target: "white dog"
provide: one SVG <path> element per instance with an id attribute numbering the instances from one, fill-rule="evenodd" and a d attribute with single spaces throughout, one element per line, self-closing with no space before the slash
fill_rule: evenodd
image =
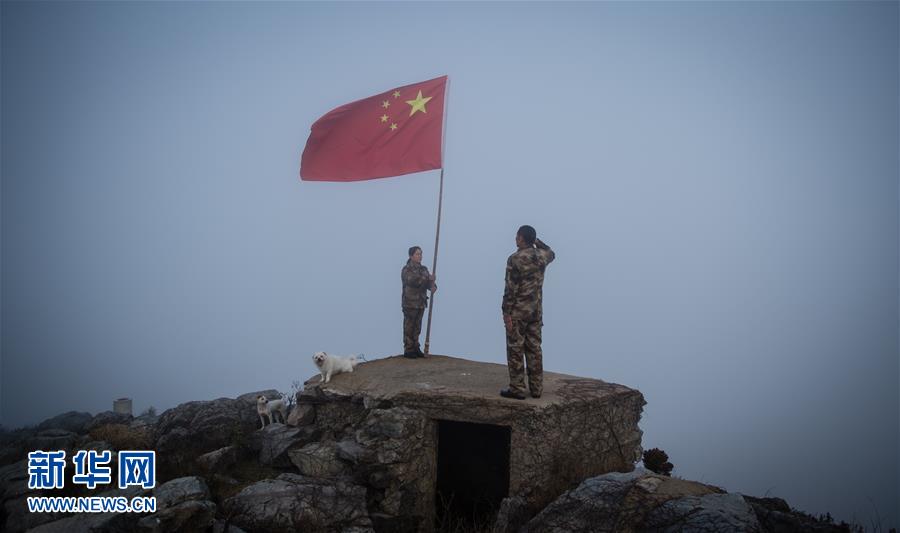
<path id="1" fill-rule="evenodd" d="M 332 376 L 343 372 L 352 373 L 355 367 L 364 359 L 364 355 L 344 357 L 325 353 L 320 351 L 313 354 L 313 360 L 315 364 L 320 370 L 322 383 L 329 383 Z"/>
<path id="2" fill-rule="evenodd" d="M 257 401 L 257 409 L 260 419 L 263 428 L 266 424 L 265 419 L 267 419 L 269 424 L 277 421 L 277 417 L 273 416 L 277 413 L 281 416 L 281 422 L 286 424 L 286 417 L 287 407 L 283 399 L 278 399 L 268 400 L 264 395 L 259 395 Z"/>

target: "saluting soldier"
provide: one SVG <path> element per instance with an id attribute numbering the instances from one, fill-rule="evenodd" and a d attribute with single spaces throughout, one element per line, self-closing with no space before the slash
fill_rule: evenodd
<path id="1" fill-rule="evenodd" d="M 422 249 L 418 246 L 413 246 L 408 249 L 409 259 L 401 271 L 402 289 L 402 307 L 404 319 L 404 356 L 408 358 L 414 358 L 425 357 L 419 346 L 419 339 L 424 311 L 427 306 L 427 290 L 436 291 L 435 278 L 422 263 Z"/>
<path id="2" fill-rule="evenodd" d="M 550 247 L 537 238 L 535 229 L 527 224 L 518 229 L 515 239 L 517 251 L 508 257 L 505 278 L 505 289 L 502 304 L 502 310 L 507 339 L 507 357 L 509 376 L 509 388 L 500 391 L 503 397 L 525 400 L 524 367 L 527 366 L 528 386 L 532 397 L 539 398 L 542 393 L 542 353 L 541 344 L 542 312 L 542 288 L 546 266 L 556 258 Z"/>

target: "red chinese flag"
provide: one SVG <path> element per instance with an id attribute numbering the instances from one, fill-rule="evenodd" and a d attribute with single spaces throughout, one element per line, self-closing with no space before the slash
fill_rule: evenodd
<path id="1" fill-rule="evenodd" d="M 388 177 L 441 168 L 444 99 L 447 75 L 431 80 L 392 89 L 381 94 L 347 104 L 332 110 L 314 123 L 302 155 L 300 174 L 301 180 L 320 181 L 356 181 Z"/>

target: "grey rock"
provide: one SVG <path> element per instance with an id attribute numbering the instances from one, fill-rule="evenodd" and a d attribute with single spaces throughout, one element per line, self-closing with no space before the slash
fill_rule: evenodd
<path id="1" fill-rule="evenodd" d="M 646 528 L 669 533 L 675 533 L 684 531 L 697 532 L 739 531 L 750 533 L 756 533 L 761 531 L 760 525 L 753 510 L 739 494 L 710 494 L 701 497 L 689 496 L 668 501 L 648 514 L 644 522 Z"/>
<path id="2" fill-rule="evenodd" d="M 0 501 L 20 494 L 23 486 L 27 489 L 28 473 L 27 460 L 23 460 L 1 467 L 0 468 Z"/>
<path id="3" fill-rule="evenodd" d="M 158 510 L 164 510 L 188 501 L 197 501 L 210 500 L 211 496 L 209 488 L 202 478 L 194 476 L 188 476 L 171 480 L 156 487 L 153 492 L 157 500 Z"/>
<path id="4" fill-rule="evenodd" d="M 255 406 L 257 401 L 258 396 L 262 395 L 268 399 L 272 399 L 281 398 L 281 393 L 274 389 L 269 389 L 260 391 L 247 393 L 241 395 L 236 398 L 236 400 L 241 402 L 250 403 Z"/>
<path id="5" fill-rule="evenodd" d="M 129 425 L 133 429 L 154 430 L 160 418 L 158 415 L 143 414 L 132 419 Z"/>
<path id="6" fill-rule="evenodd" d="M 236 464 L 239 458 L 239 448 L 235 446 L 227 446 L 200 456 L 197 459 L 197 463 L 204 469 L 209 472 L 215 472 L 232 467 Z"/>
<path id="7" fill-rule="evenodd" d="M 493 533 L 516 533 L 528 520 L 528 514 L 527 503 L 522 497 L 507 497 L 502 501 L 491 531 Z"/>
<path id="8" fill-rule="evenodd" d="M 318 480 L 294 474 L 283 474 L 274 479 L 264 480 L 249 486 L 223 503 L 227 515 L 232 517 L 232 522 L 249 531 L 287 530 L 374 533 L 366 506 L 366 489 L 345 480 Z"/>
<path id="9" fill-rule="evenodd" d="M 185 471 L 194 467 L 194 462 L 198 456 L 230 445 L 241 446 L 249 441 L 259 422 L 253 392 L 238 399 L 221 398 L 216 400 L 189 402 L 168 410 L 160 415 L 155 427 L 158 469 L 164 471 Z"/>
<path id="10" fill-rule="evenodd" d="M 244 530 L 232 524 L 225 520 L 215 520 L 212 527 L 212 533 L 246 533 Z"/>
<path id="11" fill-rule="evenodd" d="M 315 435 L 314 428 L 296 428 L 279 423 L 274 423 L 266 426 L 253 437 L 258 442 L 259 454 L 259 462 L 264 465 L 288 467 L 292 464 L 288 455 L 290 451 L 301 447 L 312 441 Z"/>
<path id="12" fill-rule="evenodd" d="M 29 442 L 29 446 L 31 450 L 42 450 L 47 451 L 67 449 L 71 449 L 79 437 L 76 433 L 62 429 L 47 429 L 38 432 Z"/>
<path id="13" fill-rule="evenodd" d="M 26 455 L 27 450 L 23 443 L 12 443 L 0 446 L 0 466 L 7 465 L 22 459 Z"/>
<path id="14" fill-rule="evenodd" d="M 110 443 L 106 441 L 100 441 L 92 440 L 94 441 L 89 441 L 79 446 L 79 449 L 89 450 L 93 450 L 101 452 L 108 450 L 110 451 L 114 451 Z"/>
<path id="15" fill-rule="evenodd" d="M 641 469 L 628 473 L 611 473 L 587 479 L 576 488 L 565 493 L 545 508 L 522 528 L 522 533 L 534 533 L 548 531 L 575 533 L 594 531 L 617 531 L 621 530 L 670 532 L 685 531 L 738 531 L 759 532 L 760 526 L 753 511 L 740 495 L 723 493 L 721 489 L 700 483 L 657 475 Z"/>
<path id="16" fill-rule="evenodd" d="M 288 453 L 290 460 L 303 476 L 325 479 L 343 475 L 349 473 L 349 467 L 338 458 L 336 445 L 332 442 L 313 442 L 297 450 L 292 450 Z"/>
<path id="17" fill-rule="evenodd" d="M 295 427 L 308 425 L 315 423 L 316 413 L 314 404 L 303 403 L 294 406 L 287 418 L 287 424 Z"/>
<path id="18" fill-rule="evenodd" d="M 34 491 L 28 491 L 26 486 L 22 496 L 9 499 L 4 502 L 3 507 L 6 518 L 6 523 L 4 531 L 11 533 L 20 533 L 39 526 L 56 521 L 72 514 L 70 513 L 30 513 L 27 506 L 27 497 L 39 495 Z"/>
<path id="19" fill-rule="evenodd" d="M 80 433 L 84 432 L 86 426 L 92 421 L 93 417 L 90 413 L 84 412 L 71 411 L 46 419 L 37 426 L 37 430 L 60 429 L 76 433 Z"/>
<path id="20" fill-rule="evenodd" d="M 375 457 L 375 453 L 371 450 L 359 444 L 353 440 L 346 439 L 336 443 L 336 451 L 338 458 L 349 462 L 355 465 L 363 463 L 370 463 L 374 461 Z"/>
<path id="21" fill-rule="evenodd" d="M 62 533 L 85 532 L 121 533 L 133 533 L 137 528 L 137 523 L 141 516 L 140 514 L 132 513 L 83 513 L 44 524 L 29 530 L 29 533 Z"/>
<path id="22" fill-rule="evenodd" d="M 104 411 L 94 416 L 86 425 L 84 429 L 87 432 L 104 425 L 113 424 L 130 424 L 133 418 L 132 415 L 123 413 L 117 413 L 113 411 Z"/>
<path id="23" fill-rule="evenodd" d="M 158 533 L 169 533 L 205 531 L 213 526 L 216 509 L 216 505 L 210 501 L 195 501 L 186 501 L 147 516 L 142 517 L 138 522 L 138 528 L 142 531 Z"/>

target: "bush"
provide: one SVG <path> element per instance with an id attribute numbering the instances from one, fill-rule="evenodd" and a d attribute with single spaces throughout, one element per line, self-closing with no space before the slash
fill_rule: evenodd
<path id="1" fill-rule="evenodd" d="M 672 463 L 668 462 L 669 457 L 662 449 L 654 448 L 643 452 L 643 460 L 645 468 L 653 472 L 661 475 L 670 476 L 674 467 Z"/>
<path id="2" fill-rule="evenodd" d="M 136 429 L 124 424 L 106 424 L 93 429 L 89 433 L 92 439 L 108 442 L 114 450 L 136 450 L 151 449 L 153 445 L 153 441 L 151 433 L 144 429 Z"/>

